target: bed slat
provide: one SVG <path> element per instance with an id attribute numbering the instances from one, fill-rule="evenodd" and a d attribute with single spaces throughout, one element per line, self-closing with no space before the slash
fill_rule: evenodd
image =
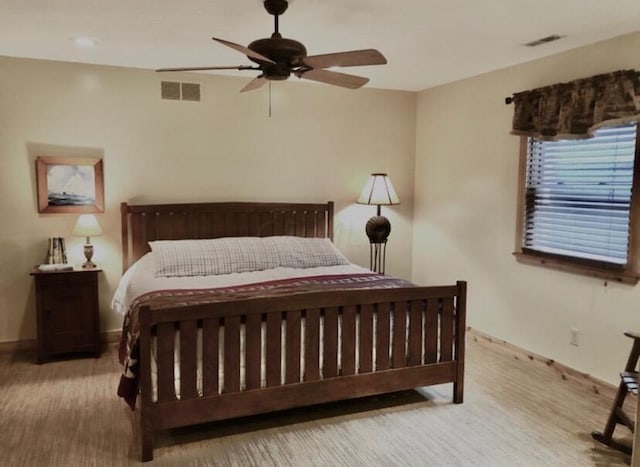
<path id="1" fill-rule="evenodd" d="M 273 235 L 279 235 L 277 236 L 285 235 L 284 216 L 281 211 L 277 211 L 273 213 L 273 230 L 272 228 Z"/>
<path id="2" fill-rule="evenodd" d="M 174 380 L 174 350 L 175 328 L 173 322 L 166 322 L 157 324 L 157 336 L 156 340 L 157 344 L 157 374 L 158 400 L 162 402 L 176 399 Z"/>
<path id="3" fill-rule="evenodd" d="M 231 316 L 225 317 L 224 322 L 224 381 L 223 390 L 225 393 L 236 392 L 240 391 L 240 345 L 241 341 L 240 332 L 240 316 Z"/>
<path id="4" fill-rule="evenodd" d="M 356 373 L 356 353 L 355 349 L 356 343 L 356 307 L 350 306 L 348 307 L 344 307 L 342 314 L 342 320 L 341 324 L 342 330 L 341 340 L 342 344 L 341 360 L 341 365 L 342 375 L 352 375 Z"/>
<path id="5" fill-rule="evenodd" d="M 281 329 L 282 318 L 280 313 L 267 313 L 266 346 L 266 384 L 268 387 L 281 385 L 281 351 L 282 342 Z"/>
<path id="6" fill-rule="evenodd" d="M 288 211 L 284 213 L 284 229 L 285 235 L 295 235 L 296 228 L 295 213 L 290 211 Z"/>
<path id="7" fill-rule="evenodd" d="M 177 228 L 177 222 L 174 221 L 174 214 L 173 212 L 167 215 L 162 215 L 156 216 L 157 232 L 157 237 L 162 240 L 166 239 L 181 238 L 174 235 L 174 228 Z"/>
<path id="8" fill-rule="evenodd" d="M 170 223 L 171 223 L 170 238 L 194 238 L 192 233 L 193 229 L 193 215 L 190 215 L 187 213 L 180 213 L 177 215 L 175 214 L 171 216 Z M 176 222 L 180 215 L 181 214 L 184 216 L 185 222 Z"/>
<path id="9" fill-rule="evenodd" d="M 320 339 L 319 335 L 320 327 L 320 310 L 316 309 L 306 309 L 305 326 L 305 340 L 304 381 L 315 381 L 320 379 L 320 372 L 319 349 Z"/>
<path id="10" fill-rule="evenodd" d="M 401 368 L 406 366 L 406 337 L 407 315 L 407 302 L 394 302 L 393 321 L 393 337 L 392 360 L 392 368 Z"/>
<path id="11" fill-rule="evenodd" d="M 389 369 L 389 354 L 390 332 L 390 304 L 386 303 L 378 304 L 376 324 L 376 371 Z"/>
<path id="12" fill-rule="evenodd" d="M 261 215 L 259 212 L 249 213 L 249 236 L 261 236 L 262 234 L 260 227 L 261 225 Z"/>
<path id="13" fill-rule="evenodd" d="M 359 331 L 359 373 L 367 373 L 372 371 L 373 367 L 373 305 L 363 305 L 360 310 Z"/>
<path id="14" fill-rule="evenodd" d="M 441 315 L 441 331 L 440 354 L 440 362 L 445 362 L 453 360 L 453 352 L 454 306 L 453 297 L 448 297 L 443 299 L 443 305 Z"/>
<path id="15" fill-rule="evenodd" d="M 305 225 L 304 236 L 311 237 L 316 237 L 316 211 L 309 211 L 305 213 Z"/>
<path id="16" fill-rule="evenodd" d="M 319 237 L 327 237 L 327 228 L 325 215 L 324 211 L 316 211 L 316 235 Z"/>
<path id="17" fill-rule="evenodd" d="M 286 341 L 285 384 L 300 383 L 300 370 L 301 348 L 301 311 L 290 311 L 286 313 Z"/>
<path id="18" fill-rule="evenodd" d="M 324 324 L 323 328 L 324 332 L 323 339 L 323 363 L 322 374 L 323 378 L 329 378 L 336 377 L 338 373 L 337 369 L 338 329 L 338 309 L 334 307 L 324 309 Z"/>
<path id="19" fill-rule="evenodd" d="M 203 386 L 203 393 L 205 396 L 219 394 L 219 321 L 216 317 L 215 319 L 207 319 L 203 321 Z"/>
<path id="20" fill-rule="evenodd" d="M 425 363 L 435 363 L 437 360 L 437 351 L 439 334 L 438 333 L 438 320 L 440 304 L 439 299 L 427 299 L 426 306 L 424 327 L 425 339 Z"/>
<path id="21" fill-rule="evenodd" d="M 424 302 L 422 301 L 410 301 L 409 323 L 408 360 L 408 365 L 411 366 L 420 365 L 422 362 L 422 326 Z"/>
<path id="22" fill-rule="evenodd" d="M 273 226 L 274 218 L 274 212 L 264 212 L 261 216 L 260 231 L 262 236 L 269 236 L 274 235 L 274 224 Z"/>
<path id="23" fill-rule="evenodd" d="M 181 399 L 197 397 L 197 345 L 198 341 L 197 334 L 197 321 L 189 320 L 180 323 L 180 393 Z"/>
<path id="24" fill-rule="evenodd" d="M 246 386 L 248 390 L 260 388 L 261 348 L 261 333 L 262 317 L 258 314 L 247 315 L 246 322 L 245 345 L 246 346 L 245 355 L 245 370 Z"/>

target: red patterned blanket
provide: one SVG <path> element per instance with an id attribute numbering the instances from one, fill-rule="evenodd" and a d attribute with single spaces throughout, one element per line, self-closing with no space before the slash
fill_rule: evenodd
<path id="1" fill-rule="evenodd" d="M 146 293 L 136 298 L 132 303 L 124 319 L 119 351 L 120 362 L 124 367 L 117 394 L 124 399 L 133 410 L 135 406 L 139 383 L 137 367 L 139 359 L 138 337 L 140 333 L 139 310 L 142 305 L 149 305 L 156 309 L 243 299 L 280 296 L 290 294 L 326 290 L 333 290 L 406 287 L 413 286 L 409 281 L 378 274 L 350 274 L 344 275 L 317 276 L 286 279 L 221 288 L 162 290 Z"/>

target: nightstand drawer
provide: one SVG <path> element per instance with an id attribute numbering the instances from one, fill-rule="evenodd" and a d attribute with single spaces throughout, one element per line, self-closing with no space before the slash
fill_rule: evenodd
<path id="1" fill-rule="evenodd" d="M 93 271 L 89 272 L 72 271 L 68 272 L 46 272 L 36 276 L 36 280 L 42 287 L 67 288 L 71 288 L 92 285 L 97 279 L 97 272 Z"/>

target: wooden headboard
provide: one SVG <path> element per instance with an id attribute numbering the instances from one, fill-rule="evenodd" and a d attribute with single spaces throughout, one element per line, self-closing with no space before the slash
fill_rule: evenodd
<path id="1" fill-rule="evenodd" d="M 121 215 L 123 271 L 127 270 L 132 264 L 150 250 L 148 242 L 155 240 L 198 239 L 240 236 L 257 236 L 290 235 L 309 237 L 333 238 L 333 201 L 323 204 L 238 202 L 143 205 L 130 205 L 125 202 L 121 204 Z"/>

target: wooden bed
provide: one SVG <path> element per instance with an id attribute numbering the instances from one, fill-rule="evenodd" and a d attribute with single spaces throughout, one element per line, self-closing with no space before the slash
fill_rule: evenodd
<path id="1" fill-rule="evenodd" d="M 429 287 L 410 286 L 384 289 L 328 290 L 159 309 L 144 305 L 140 310 L 140 391 L 139 403 L 142 461 L 152 460 L 154 431 L 346 399 L 373 395 L 444 383 L 453 383 L 453 403 L 463 402 L 466 282 L 460 281 L 454 285 Z M 333 238 L 333 202 L 323 204 L 259 203 L 213 203 L 154 205 L 121 205 L 123 264 L 125 270 L 149 250 L 148 242 L 153 240 L 284 235 Z M 180 335 L 179 392 L 175 389 L 174 345 L 176 332 Z M 157 377 L 151 376 L 153 340 L 157 346 Z M 199 332 L 202 337 L 202 349 L 197 349 Z M 219 382 L 219 366 L 225 368 Z M 201 351 L 202 364 L 196 360 Z"/>

